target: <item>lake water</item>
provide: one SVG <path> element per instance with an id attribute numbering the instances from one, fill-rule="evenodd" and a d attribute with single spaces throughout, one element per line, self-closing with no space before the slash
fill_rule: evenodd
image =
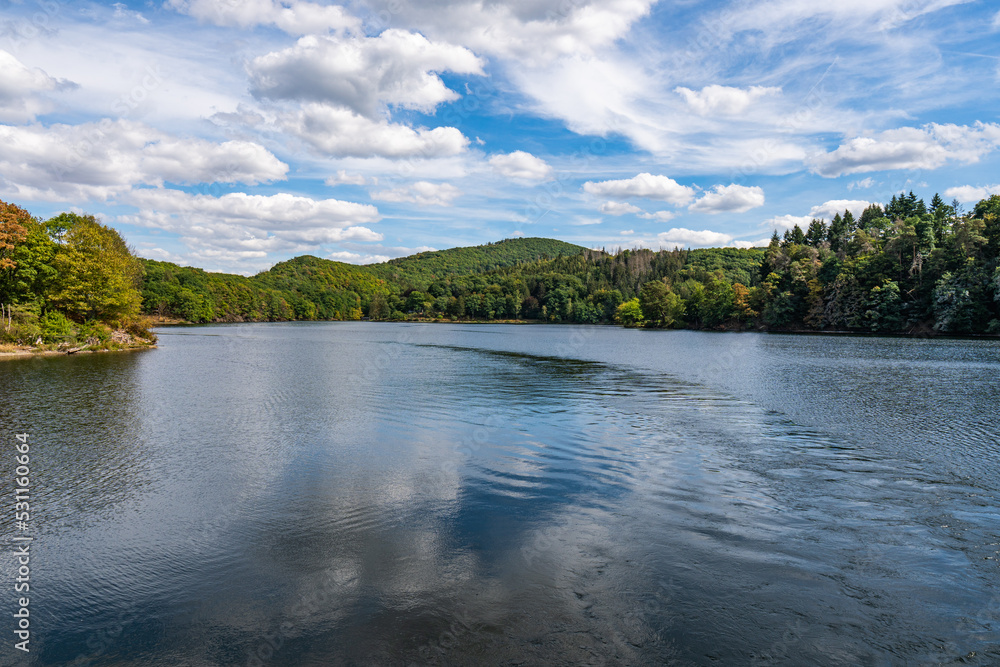
<path id="1" fill-rule="evenodd" d="M 4 606 L 2 664 L 155 665 L 668 664 L 679 665 L 1000 665 L 1000 342 L 622 330 L 611 327 L 299 323 L 164 328 L 156 351 L 9 361 L 0 365 L 4 549 L 0 556 Z M 14 650 L 14 433 L 29 432 L 32 460 L 31 654 Z"/>

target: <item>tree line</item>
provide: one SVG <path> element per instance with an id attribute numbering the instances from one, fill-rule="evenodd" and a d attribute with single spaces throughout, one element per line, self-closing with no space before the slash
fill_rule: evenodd
<path id="1" fill-rule="evenodd" d="M 587 249 L 551 239 L 511 239 L 483 246 L 429 252 L 376 265 L 358 266 L 307 256 L 290 259 L 252 277 L 215 273 L 155 260 L 137 260 L 117 233 L 91 217 L 67 213 L 43 222 L 6 203 L 0 219 L 0 304 L 6 304 L 8 341 L 20 326 L 20 339 L 38 335 L 45 341 L 85 333 L 96 324 L 139 327 L 140 312 L 194 322 L 321 320 L 524 320 L 673 328 L 834 331 L 924 334 L 1000 334 L 1000 196 L 985 198 L 968 211 L 935 195 L 928 206 L 911 191 L 883 205 L 872 204 L 856 217 L 850 210 L 775 234 L 767 248 L 732 248 L 604 251 Z"/>

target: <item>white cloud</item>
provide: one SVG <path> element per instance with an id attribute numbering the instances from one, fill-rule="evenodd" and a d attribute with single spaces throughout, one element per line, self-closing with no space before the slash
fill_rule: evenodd
<path id="1" fill-rule="evenodd" d="M 229 141 L 218 144 L 199 139 L 177 138 L 138 122 L 105 119 L 99 122 L 74 126 L 60 125 L 0 126 L 0 187 L 26 200 L 105 200 L 136 185 L 161 185 L 165 182 L 188 184 L 223 182 L 252 185 L 284 179 L 289 167 L 260 145 L 243 141 Z"/>
<path id="2" fill-rule="evenodd" d="M 497 173 L 507 177 L 528 180 L 548 180 L 552 173 L 552 167 L 543 160 L 527 152 L 518 150 L 508 154 L 498 154 L 491 157 L 489 163 Z"/>
<path id="3" fill-rule="evenodd" d="M 953 187 L 945 190 L 944 195 L 948 200 L 956 199 L 962 203 L 977 203 L 981 200 L 996 194 L 1000 194 L 1000 184 L 995 185 L 981 186 L 973 186 L 969 185 Z"/>
<path id="4" fill-rule="evenodd" d="M 706 230 L 697 231 L 684 228 L 674 228 L 657 235 L 658 241 L 662 244 L 677 244 L 695 247 L 711 247 L 727 245 L 733 241 L 733 237 L 727 234 Z"/>
<path id="5" fill-rule="evenodd" d="M 712 191 L 707 192 L 688 208 L 692 211 L 713 214 L 727 212 L 741 213 L 765 205 L 765 196 L 763 190 L 758 186 L 742 186 L 735 183 L 727 186 L 715 185 Z"/>
<path id="6" fill-rule="evenodd" d="M 71 84 L 55 79 L 39 68 L 29 68 L 7 51 L 0 50 L 0 122 L 12 122 L 19 123 L 33 121 L 36 116 L 49 110 L 51 105 L 37 94 L 55 90 Z"/>
<path id="7" fill-rule="evenodd" d="M 831 219 L 838 214 L 843 214 L 845 210 L 850 210 L 855 217 L 859 217 L 863 212 L 872 202 L 864 200 L 830 200 L 822 204 L 812 207 L 809 214 L 810 219 L 815 218 L 826 218 Z"/>
<path id="8" fill-rule="evenodd" d="M 118 222 L 163 230 L 179 234 L 183 243 L 192 249 L 191 258 L 212 263 L 239 263 L 248 260 L 262 259 L 275 252 L 309 252 L 326 243 L 349 241 L 381 241 L 382 235 L 363 226 L 378 221 L 381 217 L 374 206 L 331 199 L 320 200 L 283 193 L 268 196 L 233 193 L 218 197 L 190 194 L 176 190 L 157 188 L 134 190 L 121 200 L 139 209 L 137 213 L 118 217 Z"/>
<path id="9" fill-rule="evenodd" d="M 397 0 L 369 0 L 373 11 L 385 10 L 393 13 L 393 21 L 412 26 L 428 35 L 453 43 L 465 44 L 477 52 L 509 59 L 527 66 L 542 65 L 560 56 L 580 56 L 610 45 L 625 35 L 636 21 L 648 13 L 655 0 L 575 0 L 559 3 L 542 0 L 510 0 L 506 2 L 484 2 L 480 0 L 436 0 L 402 3 Z"/>
<path id="10" fill-rule="evenodd" d="M 805 232 L 814 217 L 808 215 L 804 216 L 784 215 L 773 217 L 761 223 L 761 226 L 776 229 L 790 230 L 797 225 Z"/>
<path id="11" fill-rule="evenodd" d="M 936 169 L 950 162 L 975 163 L 983 156 L 1000 146 L 1000 124 L 978 122 L 971 126 L 931 123 L 920 128 L 906 127 L 885 131 L 871 137 L 856 137 L 843 144 L 834 151 L 816 156 L 811 161 L 811 171 L 826 177 L 837 177 L 842 175 L 896 169 Z"/>
<path id="12" fill-rule="evenodd" d="M 593 195 L 618 199 L 637 198 L 645 198 L 666 201 L 673 204 L 682 205 L 688 203 L 694 196 L 694 190 L 690 187 L 681 185 L 669 177 L 647 173 L 642 173 L 630 179 L 613 180 L 599 182 L 586 182 L 583 187 L 586 192 Z"/>
<path id="13" fill-rule="evenodd" d="M 483 74 L 482 61 L 464 47 L 432 42 L 418 34 L 391 28 L 376 37 L 357 37 L 337 38 L 318 36 L 303 37 L 292 47 L 255 58 L 248 67 L 252 93 L 259 98 L 320 102 L 348 108 L 361 115 L 374 119 L 386 105 L 432 113 L 440 103 L 457 100 L 460 95 L 447 87 L 436 72 L 451 72 L 461 74 Z"/>
<path id="14" fill-rule="evenodd" d="M 705 87 L 700 91 L 696 91 L 683 87 L 677 87 L 674 91 L 682 96 L 689 107 L 698 114 L 704 116 L 717 115 L 730 116 L 742 113 L 755 101 L 765 96 L 780 94 L 781 89 L 777 87 L 770 87 L 754 86 L 744 89 L 714 84 Z"/>
<path id="15" fill-rule="evenodd" d="M 452 127 L 440 127 L 432 129 L 420 128 L 415 129 L 405 125 L 373 120 L 354 113 L 348 109 L 310 103 L 303 109 L 283 117 L 283 124 L 286 130 L 299 137 L 324 154 L 334 157 L 371 157 L 404 158 L 416 157 L 429 158 L 455 155 L 464 151 L 470 141 L 457 129 Z"/>
<path id="16" fill-rule="evenodd" d="M 855 181 L 847 185 L 849 191 L 856 189 L 870 189 L 876 185 L 876 181 L 872 177 L 867 177 L 867 178 Z"/>
<path id="17" fill-rule="evenodd" d="M 608 215 L 619 216 L 629 214 L 635 214 L 642 213 L 642 209 L 638 207 L 625 202 L 619 202 L 609 201 L 602 204 L 600 208 L 600 212 Z"/>
<path id="18" fill-rule="evenodd" d="M 360 21 L 346 11 L 344 7 L 333 5 L 322 5 L 310 2 L 261 0 L 167 0 L 166 6 L 205 22 L 221 26 L 248 28 L 260 25 L 273 25 L 290 34 L 301 35 L 331 31 L 356 30 L 360 28 Z"/>
<path id="19" fill-rule="evenodd" d="M 667 222 L 675 218 L 677 214 L 670 211 L 657 211 L 655 212 L 643 213 L 638 216 L 641 218 L 648 219 L 660 222 Z"/>
<path id="20" fill-rule="evenodd" d="M 423 205 L 450 206 L 455 198 L 461 195 L 462 191 L 452 185 L 445 183 L 436 184 L 426 181 L 419 181 L 408 186 L 370 193 L 372 199 L 393 202 L 408 202 Z"/>
<path id="21" fill-rule="evenodd" d="M 359 173 L 350 173 L 346 170 L 338 170 L 336 174 L 329 177 L 323 182 L 330 187 L 343 184 L 348 185 L 356 185 L 361 186 L 370 184 L 377 185 L 378 181 L 377 177 L 366 178 L 365 176 Z"/>
<path id="22" fill-rule="evenodd" d="M 363 264 L 382 263 L 390 260 L 391 256 L 385 255 L 356 253 L 348 251 L 338 251 L 330 253 L 327 257 L 333 260 L 353 264 Z"/>
<path id="23" fill-rule="evenodd" d="M 730 247 L 743 248 L 743 249 L 759 247 L 767 247 L 770 242 L 770 237 L 753 241 L 742 241 L 734 240 L 729 245 Z"/>

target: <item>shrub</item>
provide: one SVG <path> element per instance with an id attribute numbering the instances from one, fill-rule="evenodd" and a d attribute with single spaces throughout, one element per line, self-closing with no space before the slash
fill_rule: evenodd
<path id="1" fill-rule="evenodd" d="M 74 329 L 73 325 L 62 313 L 55 311 L 50 311 L 41 318 L 39 322 L 42 340 L 46 343 L 51 343 L 72 342 L 74 338 Z"/>

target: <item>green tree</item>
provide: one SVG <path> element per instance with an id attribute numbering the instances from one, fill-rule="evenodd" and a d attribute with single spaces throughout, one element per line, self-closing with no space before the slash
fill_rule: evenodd
<path id="1" fill-rule="evenodd" d="M 620 304 L 616 309 L 614 317 L 616 323 L 629 327 L 643 326 L 644 322 L 643 312 L 638 298 L 634 298 Z"/>
<path id="2" fill-rule="evenodd" d="M 388 318 L 391 313 L 388 303 L 384 294 L 380 293 L 376 293 L 372 298 L 369 307 L 369 318 L 372 320 L 383 320 Z"/>
<path id="3" fill-rule="evenodd" d="M 9 259 L 14 263 L 13 267 L 0 270 L 0 303 L 10 303 L 33 304 L 37 309 L 43 306 L 43 295 L 49 291 L 57 275 L 57 270 L 52 266 L 57 247 L 55 243 L 49 236 L 45 224 L 35 220 L 25 222 L 26 236 L 9 252 Z"/>
<path id="4" fill-rule="evenodd" d="M 812 219 L 805 235 L 806 243 L 814 247 L 818 247 L 827 240 L 827 228 L 825 222 L 821 219 Z"/>
<path id="5" fill-rule="evenodd" d="M 127 323 L 139 315 L 141 304 L 140 286 L 143 275 L 142 267 L 117 231 L 101 224 L 92 216 L 80 216 L 69 212 L 56 217 L 59 223 L 65 225 L 67 230 L 57 250 L 53 263 L 59 276 L 49 299 L 53 304 L 78 320 L 95 319 L 110 323 Z"/>
<path id="6" fill-rule="evenodd" d="M 684 314 L 685 306 L 683 299 L 678 295 L 672 292 L 669 287 L 660 281 L 652 281 L 643 285 L 639 299 L 642 311 L 648 325 L 659 327 L 669 327 L 677 323 Z"/>

